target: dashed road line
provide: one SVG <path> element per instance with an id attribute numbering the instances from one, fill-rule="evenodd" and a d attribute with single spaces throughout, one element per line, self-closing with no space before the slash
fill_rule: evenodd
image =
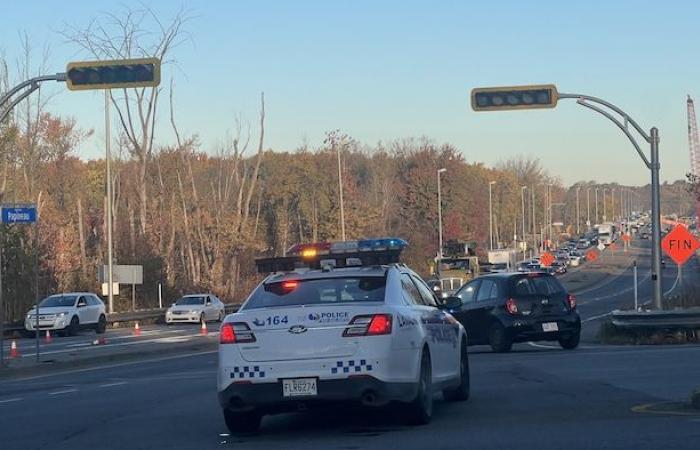
<path id="1" fill-rule="evenodd" d="M 77 392 L 79 390 L 76 388 L 69 388 L 71 389 L 66 389 L 58 391 L 56 391 L 48 393 L 48 395 L 54 396 L 55 395 L 60 395 Z"/>
<path id="2" fill-rule="evenodd" d="M 20 401 L 23 399 L 21 398 L 9 398 L 11 399 L 6 399 L 0 400 L 0 404 L 15 402 Z"/>
<path id="3" fill-rule="evenodd" d="M 127 382 L 125 381 L 118 381 L 120 382 L 115 382 L 99 385 L 100 388 L 104 388 L 111 387 L 119 386 L 127 384 Z"/>

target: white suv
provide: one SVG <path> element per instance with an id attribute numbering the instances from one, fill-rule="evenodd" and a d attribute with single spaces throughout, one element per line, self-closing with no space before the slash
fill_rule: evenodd
<path id="1" fill-rule="evenodd" d="M 80 292 L 50 295 L 39 303 L 39 330 L 52 330 L 61 331 L 67 336 L 74 335 L 81 329 L 92 328 L 98 333 L 104 333 L 106 329 L 106 317 L 105 306 L 101 299 L 92 293 Z M 36 308 L 32 308 L 27 314 L 25 320 L 25 329 L 30 332 L 35 332 L 37 323 Z"/>

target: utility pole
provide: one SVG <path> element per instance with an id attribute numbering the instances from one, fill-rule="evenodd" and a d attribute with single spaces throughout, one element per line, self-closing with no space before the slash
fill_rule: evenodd
<path id="1" fill-rule="evenodd" d="M 335 147 L 336 145 L 337 155 L 338 171 L 339 193 L 340 212 L 341 230 L 341 240 L 346 241 L 345 224 L 343 194 L 342 171 L 341 159 L 340 146 L 333 140 Z"/>
<path id="2" fill-rule="evenodd" d="M 612 222 L 615 222 L 615 187 L 611 188 L 611 200 L 612 218 Z"/>

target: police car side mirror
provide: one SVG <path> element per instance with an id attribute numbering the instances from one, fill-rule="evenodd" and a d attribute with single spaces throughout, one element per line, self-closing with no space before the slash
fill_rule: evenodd
<path id="1" fill-rule="evenodd" d="M 462 302 L 461 298 L 454 296 L 450 296 L 445 299 L 444 303 L 444 307 L 447 309 L 457 309 L 461 307 L 462 306 Z"/>

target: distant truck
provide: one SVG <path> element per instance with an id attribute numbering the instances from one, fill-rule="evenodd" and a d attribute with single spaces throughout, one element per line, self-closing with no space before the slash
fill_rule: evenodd
<path id="1" fill-rule="evenodd" d="M 610 223 L 604 223 L 597 226 L 598 238 L 598 242 L 604 244 L 602 245 L 608 246 L 614 241 L 615 235 L 615 228 L 614 224 Z"/>

